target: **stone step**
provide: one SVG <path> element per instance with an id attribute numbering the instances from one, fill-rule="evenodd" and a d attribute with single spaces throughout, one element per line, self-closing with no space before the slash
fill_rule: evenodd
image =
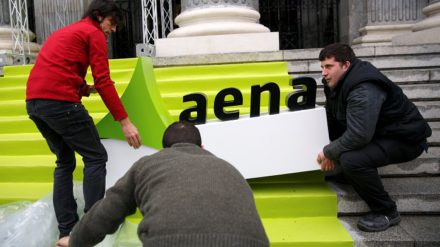
<path id="1" fill-rule="evenodd" d="M 385 75 L 392 81 L 399 85 L 406 84 L 417 84 L 440 83 L 440 69 L 436 68 L 434 69 L 422 69 L 390 70 L 386 70 L 380 71 Z M 291 74 L 293 78 L 305 76 L 314 78 L 316 80 L 318 87 L 322 87 L 322 77 L 321 72 L 313 73 L 303 73 L 297 72 Z"/>
<path id="2" fill-rule="evenodd" d="M 393 164 L 383 167 L 379 168 L 379 172 L 382 177 L 392 177 L 425 176 L 433 176 L 440 175 L 440 147 L 430 147 L 427 153 L 423 153 L 420 157 L 412 161 L 397 164 Z"/>
<path id="3" fill-rule="evenodd" d="M 285 50 L 269 52 L 262 52 L 215 54 L 198 55 L 175 57 L 153 57 L 153 63 L 155 67 L 173 66 L 198 65 L 233 63 L 259 62 L 276 61 L 285 61 L 298 62 L 297 64 L 307 69 L 298 71 L 303 73 L 308 70 L 309 62 L 314 62 L 318 61 L 319 52 L 320 52 L 322 48 L 312 48 L 310 49 L 303 49 Z M 427 45 L 401 46 L 353 47 L 355 54 L 362 59 L 368 59 L 376 57 L 381 57 L 386 59 L 390 57 L 403 57 L 407 58 L 413 56 L 436 55 L 440 54 L 440 45 L 436 44 L 429 44 Z M 393 64 L 395 68 L 399 67 L 398 64 Z M 435 59 L 432 64 L 435 64 L 434 61 L 439 61 Z M 430 61 L 425 61 L 426 65 Z M 421 67 L 416 64 L 416 67 Z M 315 66 L 315 69 L 320 67 Z"/>
<path id="4" fill-rule="evenodd" d="M 429 122 L 429 124 L 432 130 L 432 136 L 428 138 L 428 142 L 429 142 L 431 146 L 440 146 L 440 122 Z M 440 156 L 436 156 L 439 157 L 440 159 Z M 440 105 L 440 102 L 439 103 Z"/>
<path id="5" fill-rule="evenodd" d="M 428 121 L 433 122 L 435 122 L 440 121 L 440 101 L 417 101 L 413 103 L 418 107 L 418 108 L 423 117 Z M 323 102 L 318 102 L 317 100 L 317 105 L 321 106 L 325 103 Z"/>
<path id="6" fill-rule="evenodd" d="M 440 100 L 438 101 L 424 101 L 414 102 L 414 103 L 417 107 L 424 118 L 430 123 L 436 122 L 440 121 Z M 317 102 L 315 103 L 319 106 L 324 106 L 324 102 Z"/>
<path id="7" fill-rule="evenodd" d="M 400 56 L 411 55 L 436 54 L 440 53 L 440 44 L 428 44 L 426 45 L 398 46 L 366 46 L 364 47 L 360 46 L 356 46 L 352 47 L 356 55 L 361 58 L 370 57 Z M 320 52 L 323 48 L 313 48 L 309 49 L 305 49 L 283 50 L 283 58 L 286 60 L 317 60 Z"/>
<path id="8" fill-rule="evenodd" d="M 440 186 L 440 176 L 435 177 L 416 177 L 394 178 L 384 178 L 382 179 L 385 189 L 396 202 L 399 211 L 404 214 L 415 214 L 427 213 L 440 214 L 440 192 L 438 189 Z M 357 194 L 350 185 L 332 182 L 328 182 L 328 185 L 338 194 L 338 215 L 346 215 L 361 214 L 369 211 L 368 207 L 362 199 Z"/>
<path id="9" fill-rule="evenodd" d="M 372 47 L 354 47 L 354 51 L 361 60 L 369 61 L 378 68 L 383 71 L 388 70 L 414 70 L 415 67 L 424 70 L 427 68 L 436 68 L 440 67 L 440 45 L 426 45 L 424 46 L 392 46 L 388 47 L 384 46 Z M 318 58 L 321 48 L 317 48 L 313 49 L 289 50 L 284 51 L 283 57 L 288 63 L 289 72 L 293 74 L 298 73 L 320 73 L 320 63 Z M 422 75 L 418 72 L 418 76 Z"/>
<path id="10" fill-rule="evenodd" d="M 436 101 L 440 101 L 440 83 L 433 83 L 431 84 L 420 84 L 404 85 L 400 85 L 400 86 L 405 94 L 410 100 L 415 101 L 429 101 L 427 100 Z M 321 87 L 317 89 L 316 102 L 318 102 L 322 104 L 325 100 L 324 89 Z"/>
<path id="11" fill-rule="evenodd" d="M 381 70 L 392 70 L 413 69 L 418 68 L 422 69 L 431 68 L 438 68 L 440 65 L 440 58 L 439 54 L 418 54 L 416 55 L 388 56 L 366 57 L 360 57 L 361 60 L 368 61 L 376 67 Z M 316 73 L 321 72 L 321 66 L 320 62 L 316 56 L 316 60 L 288 60 L 288 69 L 289 73 Z"/>
<path id="12" fill-rule="evenodd" d="M 390 228 L 385 231 L 377 233 L 371 233 L 358 230 L 356 225 L 360 217 L 358 216 L 343 216 L 338 218 L 353 239 L 355 247 L 378 246 L 396 247 L 431 246 L 440 246 L 440 215 L 409 215 L 407 216 L 402 216 L 401 224 Z"/>
<path id="13" fill-rule="evenodd" d="M 429 121 L 440 121 L 440 102 L 438 101 L 424 101 L 422 102 L 415 102 L 413 103 L 417 106 L 423 117 Z"/>

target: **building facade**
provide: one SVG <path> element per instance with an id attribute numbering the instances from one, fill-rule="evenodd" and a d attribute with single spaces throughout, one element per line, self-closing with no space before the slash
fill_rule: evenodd
<path id="1" fill-rule="evenodd" d="M 281 50 L 322 47 L 333 42 L 342 42 L 357 45 L 391 45 L 395 37 L 438 26 L 440 21 L 437 15 L 440 0 L 318 0 L 299 0 L 293 1 L 279 0 L 159 0 L 115 0 L 123 11 L 126 21 L 126 25 L 113 35 L 110 41 L 109 55 L 113 58 L 133 57 L 140 54 L 136 49 L 136 45 L 146 43 L 145 32 L 158 32 L 154 38 L 165 38 L 173 29 L 180 28 L 173 20 L 169 29 L 164 29 L 164 16 L 160 13 L 165 7 L 171 21 L 186 11 L 200 9 L 212 9 L 220 7 L 237 7 L 252 8 L 259 12 L 257 22 L 266 27 L 272 32 L 279 32 L 279 46 Z M 27 0 L 27 6 L 29 29 L 36 34 L 36 42 L 41 45 L 50 33 L 79 19 L 91 0 Z M 11 25 L 9 6 L 11 2 L 24 1 L 22 0 L 0 0 L 1 11 L 0 22 L 0 27 L 3 31 L 0 35 L 0 42 L 6 43 L 10 35 L 4 32 Z M 156 20 L 149 19 L 145 16 L 146 12 L 156 12 L 155 16 Z M 401 38 L 394 41 L 402 43 Z M 153 46 L 155 41 L 148 41 Z M 426 22 L 427 17 L 431 20 Z"/>

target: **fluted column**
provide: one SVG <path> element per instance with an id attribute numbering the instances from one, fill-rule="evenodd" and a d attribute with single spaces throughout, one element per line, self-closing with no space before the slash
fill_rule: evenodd
<path id="1" fill-rule="evenodd" d="M 428 0 L 367 0 L 367 25 L 359 30 L 361 36 L 352 41 L 354 45 L 392 45 L 392 37 L 411 32 L 413 26 L 416 22 L 421 21 L 424 17 L 421 10 L 428 4 Z"/>
<path id="2" fill-rule="evenodd" d="M 34 0 L 35 16 L 38 18 L 35 18 L 35 24 L 38 42 L 39 44 L 43 44 L 50 34 L 55 31 L 61 28 L 79 20 L 82 16 L 86 7 L 88 6 L 88 0 Z"/>
<path id="3" fill-rule="evenodd" d="M 5 25 L 9 25 L 10 23 L 9 9 L 8 0 L 0 0 L 0 26 Z"/>
<path id="4" fill-rule="evenodd" d="M 258 0 L 182 0 L 182 12 L 176 17 L 175 22 L 179 27 L 169 34 L 168 37 L 179 37 L 196 36 L 241 33 L 250 33 L 271 32 L 268 28 L 258 23 L 260 16 L 258 9 Z"/>
<path id="5" fill-rule="evenodd" d="M 278 33 L 271 33 L 269 29 L 259 23 L 260 15 L 258 11 L 258 0 L 181 0 L 182 12 L 176 17 L 175 22 L 179 27 L 171 32 L 166 39 L 159 39 L 155 41 L 156 49 L 156 56 L 173 56 L 226 53 L 237 52 L 248 52 L 271 51 L 279 50 L 279 42 Z"/>
<path id="6" fill-rule="evenodd" d="M 394 37 L 392 41 L 394 45 L 405 45 L 428 44 L 436 44 L 440 43 L 440 0 L 429 0 L 429 5 L 423 8 L 423 13 L 426 17 L 425 19 L 417 23 L 412 26 L 412 32 L 406 35 L 402 35 Z"/>

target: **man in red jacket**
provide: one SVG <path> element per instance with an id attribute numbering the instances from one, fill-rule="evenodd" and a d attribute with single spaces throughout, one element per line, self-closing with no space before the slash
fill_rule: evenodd
<path id="1" fill-rule="evenodd" d="M 88 96 L 90 92 L 98 92 L 116 121 L 120 122 L 124 134 L 130 146 L 137 149 L 142 143 L 137 129 L 131 122 L 119 98 L 109 74 L 106 39 L 116 30 L 117 23 L 122 19 L 118 8 L 112 0 L 94 0 L 91 4 L 81 20 L 54 32 L 45 42 L 27 81 L 26 100 L 27 112 L 45 138 L 50 149 L 57 157 L 54 175 L 53 200 L 61 238 L 68 236 L 73 227 L 78 220 L 77 207 L 73 194 L 73 186 L 72 175 L 76 165 L 75 151 L 82 156 L 84 164 L 84 172 L 83 189 L 86 212 L 93 204 L 104 196 L 107 155 L 106 151 L 100 140 L 97 130 L 91 117 L 81 103 L 81 96 Z M 91 66 L 94 82 L 93 86 L 88 86 L 84 79 L 89 66 Z"/>

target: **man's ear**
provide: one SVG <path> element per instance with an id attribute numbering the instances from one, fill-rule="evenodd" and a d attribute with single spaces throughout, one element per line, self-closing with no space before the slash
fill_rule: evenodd
<path id="1" fill-rule="evenodd" d="M 102 16 L 98 16 L 98 20 L 100 24 L 102 22 L 104 18 Z"/>
<path id="2" fill-rule="evenodd" d="M 342 65 L 343 70 L 347 70 L 350 66 L 351 65 L 350 61 L 345 61 Z"/>

